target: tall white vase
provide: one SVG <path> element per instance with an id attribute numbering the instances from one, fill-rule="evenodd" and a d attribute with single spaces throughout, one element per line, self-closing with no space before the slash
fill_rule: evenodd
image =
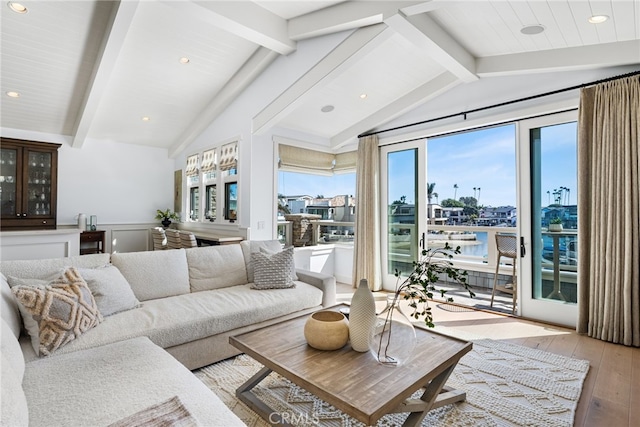
<path id="1" fill-rule="evenodd" d="M 352 298 L 351 303 L 349 317 L 349 335 L 352 349 L 359 352 L 367 352 L 370 348 L 370 341 L 373 335 L 373 331 L 376 321 L 376 309 L 373 294 L 369 288 L 367 279 L 361 279 L 358 287 Z"/>

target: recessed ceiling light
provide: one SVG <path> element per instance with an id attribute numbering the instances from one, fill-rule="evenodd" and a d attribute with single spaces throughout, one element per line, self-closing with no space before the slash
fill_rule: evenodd
<path id="1" fill-rule="evenodd" d="M 362 93 L 360 96 L 361 99 L 363 99 L 367 98 L 368 95 L 366 93 Z"/>
<path id="2" fill-rule="evenodd" d="M 186 57 L 181 57 L 179 60 L 180 63 L 183 64 L 188 64 L 190 61 L 190 59 Z"/>
<path id="3" fill-rule="evenodd" d="M 20 3 L 16 2 L 10 2 L 12 1 L 8 2 L 8 7 L 13 11 L 17 13 L 23 14 L 28 12 L 28 10 L 25 6 Z"/>
<path id="4" fill-rule="evenodd" d="M 602 23 L 608 20 L 609 17 L 606 15 L 592 15 L 587 21 L 593 24 L 597 24 Z"/>
<path id="5" fill-rule="evenodd" d="M 142 121 L 143 121 L 147 122 L 151 120 L 150 117 L 146 116 L 144 116 L 143 118 L 142 116 Z"/>
<path id="6" fill-rule="evenodd" d="M 7 90 L 6 95 L 13 98 L 18 98 L 22 95 L 18 92 L 14 91 L 8 91 Z"/>
<path id="7" fill-rule="evenodd" d="M 333 111 L 335 107 L 332 105 L 326 105 L 321 108 L 321 110 L 322 112 L 327 113 Z"/>
<path id="8" fill-rule="evenodd" d="M 535 35 L 541 33 L 545 30 L 545 26 L 538 24 L 534 24 L 536 25 L 529 25 L 524 27 L 520 30 L 522 34 L 529 35 Z"/>

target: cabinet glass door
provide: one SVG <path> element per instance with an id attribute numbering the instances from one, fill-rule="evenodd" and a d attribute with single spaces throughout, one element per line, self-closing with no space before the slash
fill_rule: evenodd
<path id="1" fill-rule="evenodd" d="M 28 180 L 27 191 L 27 198 L 28 202 L 27 211 L 28 216 L 49 216 L 51 213 L 51 201 L 52 157 L 51 153 L 29 151 L 27 161 Z"/>
<path id="2" fill-rule="evenodd" d="M 18 180 L 17 171 L 18 153 L 16 149 L 2 148 L 0 155 L 0 189 L 1 211 L 1 216 L 16 216 L 17 212 L 16 205 L 16 198 L 17 178 Z"/>

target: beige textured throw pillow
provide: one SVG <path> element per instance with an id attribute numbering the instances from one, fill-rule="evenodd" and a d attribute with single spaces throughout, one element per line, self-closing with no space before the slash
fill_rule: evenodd
<path id="1" fill-rule="evenodd" d="M 30 316 L 37 324 L 38 346 L 33 349 L 41 356 L 49 356 L 58 349 L 99 324 L 103 319 L 89 288 L 78 272 L 76 268 L 72 267 L 65 271 L 61 277 L 45 285 L 18 285 L 13 287 L 12 291 L 20 305 L 21 311 L 25 317 Z M 35 332 L 30 330 L 30 334 Z"/>
<path id="2" fill-rule="evenodd" d="M 251 288 L 260 290 L 267 289 L 291 288 L 296 286 L 292 278 L 292 271 L 294 267 L 293 254 L 293 247 L 288 247 L 277 253 L 270 253 L 269 251 L 263 250 L 251 254 L 251 259 L 254 269 L 254 283 Z"/>

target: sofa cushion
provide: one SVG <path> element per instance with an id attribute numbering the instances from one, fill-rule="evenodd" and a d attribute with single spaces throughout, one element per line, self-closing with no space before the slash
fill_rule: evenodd
<path id="1" fill-rule="evenodd" d="M 190 292 L 188 264 L 184 249 L 176 249 L 176 250 L 117 253 L 112 254 L 111 259 L 113 265 L 117 267 L 129 283 L 137 299 L 142 301 L 184 294 Z"/>
<path id="2" fill-rule="evenodd" d="M 53 277 L 57 277 L 60 270 L 64 267 L 92 268 L 108 264 L 110 259 L 110 254 L 93 254 L 63 258 L 59 258 L 36 260 L 22 260 L 2 261 L 0 264 L 0 271 L 7 277 L 11 276 L 23 278 L 31 278 L 49 280 Z"/>
<path id="3" fill-rule="evenodd" d="M 4 352 L 0 352 L 0 373 L 2 380 L 2 385 L 0 395 L 0 409 L 2 417 L 1 422 L 2 426 L 21 427 L 29 427 L 29 413 L 26 397 L 22 385 L 22 378 L 18 376 L 15 368 L 11 362 L 5 356 Z"/>
<path id="4" fill-rule="evenodd" d="M 124 311 L 138 307 L 140 303 L 136 298 L 129 283 L 115 266 L 111 265 L 91 269 L 83 268 L 79 268 L 78 271 L 87 284 L 94 297 L 100 313 L 105 317 L 119 312 Z"/>
<path id="5" fill-rule="evenodd" d="M 186 294 L 173 297 L 146 301 L 139 308 L 119 313 L 108 317 L 96 328 L 60 349 L 57 353 L 68 353 L 95 347 L 139 336 L 147 336 L 155 343 L 163 348 L 167 348 L 279 317 L 303 310 L 320 306 L 323 296 L 322 290 L 303 282 L 296 282 L 296 288 L 276 289 L 258 292 L 251 290 L 249 284 Z"/>
<path id="6" fill-rule="evenodd" d="M 22 322 L 19 311 L 18 305 L 12 293 L 6 277 L 0 273 L 0 296 L 1 300 L 0 309 L 0 316 L 8 325 L 11 331 L 17 339 L 20 335 L 22 326 Z"/>
<path id="7" fill-rule="evenodd" d="M 251 254 L 264 249 L 272 253 L 278 252 L 282 250 L 282 244 L 277 240 L 255 240 L 247 241 L 245 240 L 240 243 L 243 253 L 247 270 L 247 278 L 249 283 L 254 282 L 254 269 L 251 260 Z M 294 268 L 292 271 L 292 280 L 298 280 Z"/>
<path id="8" fill-rule="evenodd" d="M 22 382 L 25 368 L 25 360 L 18 340 L 14 335 L 9 325 L 2 319 L 0 319 L 1 327 L 0 334 L 0 351 L 3 355 L 10 363 L 20 382 Z"/>
<path id="9" fill-rule="evenodd" d="M 122 341 L 102 347 L 33 361 L 28 364 L 23 384 L 24 392 L 29 403 L 29 426 L 105 426 L 118 421 L 126 416 L 167 400 L 177 395 L 200 426 L 245 426 L 226 406 L 222 401 L 187 369 L 168 353 L 152 343 L 145 336 L 136 339 Z M 107 318 L 108 320 L 138 310 L 132 310 Z"/>
<path id="10" fill-rule="evenodd" d="M 189 279 L 192 292 L 216 289 L 231 286 L 247 284 L 247 273 L 242 251 L 239 245 L 224 245 L 222 246 L 213 246 L 193 248 L 186 250 L 186 254 L 189 268 Z"/>
<path id="11" fill-rule="evenodd" d="M 66 344 L 97 325 L 103 320 L 92 294 L 86 283 L 75 268 L 71 267 L 65 271 L 61 277 L 47 284 L 21 284 L 11 287 L 18 303 L 35 351 L 41 356 L 48 356 Z M 33 328 L 33 323 L 27 321 L 31 319 L 36 323 L 38 327 Z"/>
<path id="12" fill-rule="evenodd" d="M 254 268 L 254 283 L 251 288 L 260 290 L 269 289 L 288 288 L 296 286 L 292 278 L 292 271 L 294 270 L 293 253 L 293 247 L 289 247 L 281 251 L 274 253 L 268 251 L 263 248 L 259 251 L 251 254 L 252 263 Z"/>

